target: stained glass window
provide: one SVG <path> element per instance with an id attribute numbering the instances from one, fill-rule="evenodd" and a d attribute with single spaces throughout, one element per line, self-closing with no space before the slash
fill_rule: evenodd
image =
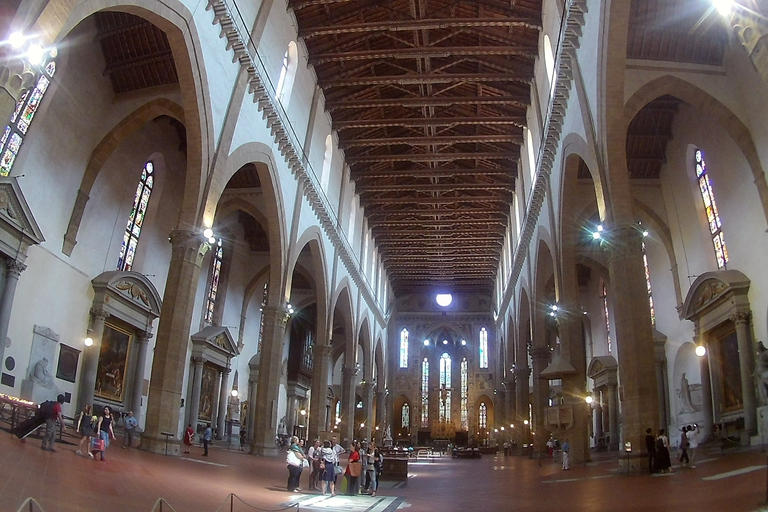
<path id="1" fill-rule="evenodd" d="M 711 183 L 707 172 L 706 163 L 702 151 L 698 149 L 695 152 L 695 165 L 699 188 L 704 203 L 709 229 L 711 234 L 717 262 L 718 268 L 724 268 L 729 260 L 720 218 L 717 208 Z"/>
<path id="2" fill-rule="evenodd" d="M 481 402 L 479 409 L 479 429 L 487 429 L 487 407 L 485 403 Z"/>
<path id="3" fill-rule="evenodd" d="M 468 362 L 465 356 L 462 360 L 460 368 L 461 378 L 461 425 L 464 430 L 468 429 Z"/>
<path id="4" fill-rule="evenodd" d="M 451 422 L 451 358 L 447 353 L 443 353 L 440 359 L 440 392 L 441 390 L 440 417 L 441 421 L 446 422 Z"/>
<path id="5" fill-rule="evenodd" d="M 210 284 L 206 300 L 205 315 L 205 322 L 209 324 L 213 324 L 213 315 L 216 301 L 223 258 L 223 250 L 221 238 L 219 239 L 214 249 L 212 261 Z"/>
<path id="6" fill-rule="evenodd" d="M 136 192 L 132 208 L 124 235 L 117 266 L 117 270 L 127 271 L 131 270 L 143 223 L 154 182 L 154 164 L 150 161 L 145 164 Z"/>
<path id="7" fill-rule="evenodd" d="M 311 331 L 307 331 L 305 335 L 304 343 L 303 348 L 303 352 L 302 365 L 304 369 L 309 370 L 313 370 L 313 335 Z"/>
<path id="8" fill-rule="evenodd" d="M 54 48 L 46 54 L 45 60 L 41 66 L 32 66 L 37 72 L 38 77 L 34 88 L 24 93 L 18 102 L 9 123 L 6 127 L 0 140 L 0 176 L 8 176 L 12 168 L 25 136 L 56 70 L 55 58 L 57 54 Z"/>
<path id="9" fill-rule="evenodd" d="M 264 332 L 264 309 L 267 305 L 268 289 L 268 282 L 265 282 L 263 289 L 262 299 L 260 313 L 261 311 L 261 316 L 259 329 L 258 348 L 258 353 L 261 353 L 262 348 L 262 344 Z"/>
<path id="10" fill-rule="evenodd" d="M 606 335 L 608 350 L 608 354 L 612 354 L 612 344 L 610 323 L 608 305 L 607 293 L 607 289 L 604 282 L 602 284 L 602 294 L 604 318 L 606 330 Z"/>
<path id="11" fill-rule="evenodd" d="M 335 426 L 339 427 L 338 426 L 338 425 L 341 421 L 341 401 L 337 401 L 336 403 L 335 412 Z"/>
<path id="12" fill-rule="evenodd" d="M 405 328 L 401 331 L 400 342 L 400 357 L 399 368 L 408 368 L 408 332 Z"/>
<path id="13" fill-rule="evenodd" d="M 654 305 L 653 301 L 648 262 L 647 260 L 646 247 L 643 241 L 641 245 L 642 249 L 642 255 L 644 267 L 647 288 L 647 292 L 652 323 L 655 327 L 656 322 Z"/>
<path id="14" fill-rule="evenodd" d="M 410 425 L 410 409 L 409 404 L 405 403 L 402 407 L 401 412 L 401 428 L 408 429 Z"/>
<path id="15" fill-rule="evenodd" d="M 289 57 L 289 53 L 290 52 L 286 51 L 283 58 L 282 65 L 276 89 L 276 96 L 278 100 L 282 100 L 282 93 L 284 89 L 285 85 L 286 78 L 288 70 Z"/>
<path id="16" fill-rule="evenodd" d="M 480 368 L 488 368 L 488 342 L 487 331 L 485 327 L 480 330 L 479 353 Z"/>
<path id="17" fill-rule="evenodd" d="M 422 363 L 422 375 L 421 398 L 421 427 L 428 427 L 429 415 L 428 416 L 429 396 L 428 398 L 429 390 L 429 362 L 425 356 Z"/>

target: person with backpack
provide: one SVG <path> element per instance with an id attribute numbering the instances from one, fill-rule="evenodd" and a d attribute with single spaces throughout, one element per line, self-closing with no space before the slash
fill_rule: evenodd
<path id="1" fill-rule="evenodd" d="M 92 406 L 88 403 L 78 417 L 76 428 L 77 430 L 82 436 L 78 446 L 77 455 L 83 455 L 83 446 L 85 443 L 85 452 L 93 459 L 93 455 L 90 448 L 91 439 L 94 435 L 95 422 L 97 417 L 93 415 Z"/>
<path id="2" fill-rule="evenodd" d="M 42 449 L 46 451 L 55 452 L 54 445 L 56 431 L 55 430 L 55 425 L 57 421 L 63 426 L 64 422 L 61 405 L 65 402 L 65 398 L 63 394 L 58 394 L 56 402 L 50 401 L 43 402 L 40 406 L 39 413 L 45 421 L 46 431 L 42 441 Z"/>

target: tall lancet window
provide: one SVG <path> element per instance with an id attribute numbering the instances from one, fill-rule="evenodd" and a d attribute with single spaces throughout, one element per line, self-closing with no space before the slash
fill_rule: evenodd
<path id="1" fill-rule="evenodd" d="M 603 281 L 601 289 L 602 293 L 601 298 L 603 302 L 603 309 L 606 332 L 607 345 L 608 349 L 608 354 L 612 354 L 612 347 L 611 330 L 609 314 L 607 292 L 607 287 Z"/>
<path id="2" fill-rule="evenodd" d="M 45 55 L 44 60 L 39 69 L 37 81 L 34 88 L 24 93 L 18 102 L 9 122 L 4 131 L 0 140 L 0 176 L 8 176 L 12 168 L 31 123 L 42 101 L 44 95 L 56 71 L 56 65 L 55 60 L 57 53 L 54 48 Z"/>
<path id="3" fill-rule="evenodd" d="M 447 353 L 443 353 L 440 359 L 440 414 L 440 420 L 444 422 L 451 422 L 451 358 Z"/>
<path id="4" fill-rule="evenodd" d="M 410 408 L 408 403 L 404 403 L 402 407 L 401 412 L 401 427 L 404 429 L 408 429 L 410 425 Z"/>
<path id="5" fill-rule="evenodd" d="M 650 313 L 652 323 L 655 327 L 656 322 L 654 305 L 653 301 L 649 267 L 647 257 L 646 246 L 643 241 L 641 244 L 643 262 L 645 274 L 647 291 Z"/>
<path id="6" fill-rule="evenodd" d="M 468 362 L 465 356 L 462 360 L 460 369 L 461 377 L 461 425 L 464 430 L 468 429 Z"/>
<path id="7" fill-rule="evenodd" d="M 702 151 L 698 149 L 695 152 L 695 168 L 701 194 L 705 207 L 709 228 L 712 238 L 718 268 L 724 268 L 729 260 L 720 219 L 715 200 L 714 195 L 707 171 L 706 164 Z"/>
<path id="8" fill-rule="evenodd" d="M 154 166 L 151 160 L 145 164 L 135 195 L 132 209 L 127 224 L 118 260 L 117 269 L 124 271 L 131 270 L 143 223 L 154 182 Z"/>
<path id="9" fill-rule="evenodd" d="M 480 331 L 479 338 L 479 360 L 480 368 L 487 369 L 489 365 L 488 360 L 488 334 L 486 328 L 483 327 Z"/>
<path id="10" fill-rule="evenodd" d="M 261 306 L 260 313 L 261 315 L 259 329 L 258 345 L 257 352 L 261 353 L 262 349 L 262 345 L 264 332 L 264 309 L 267 305 L 268 293 L 268 282 L 265 282 L 263 289 Z"/>
<path id="11" fill-rule="evenodd" d="M 429 404 L 429 360 L 425 357 L 422 363 L 422 374 L 421 397 L 421 427 L 428 427 L 429 423 L 429 416 L 428 412 Z"/>
<path id="12" fill-rule="evenodd" d="M 478 425 L 480 429 L 487 429 L 487 407 L 484 401 L 480 403 L 478 414 Z"/>
<path id="13" fill-rule="evenodd" d="M 408 341 L 409 335 L 408 330 L 404 328 L 401 332 L 400 341 L 400 347 L 399 368 L 408 368 Z"/>
<path id="14" fill-rule="evenodd" d="M 211 265 L 210 283 L 206 299 L 205 314 L 205 321 L 208 325 L 213 323 L 213 317 L 217 296 L 223 258 L 223 250 L 221 238 L 219 239 L 214 249 Z"/>

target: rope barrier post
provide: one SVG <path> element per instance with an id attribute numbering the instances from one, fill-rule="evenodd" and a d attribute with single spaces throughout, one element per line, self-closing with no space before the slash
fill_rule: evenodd
<path id="1" fill-rule="evenodd" d="M 29 511 L 32 512 L 33 512 L 33 502 L 31 499 L 29 502 Z"/>
<path id="2" fill-rule="evenodd" d="M 234 510 L 234 494 L 230 494 L 230 512 L 233 512 Z"/>

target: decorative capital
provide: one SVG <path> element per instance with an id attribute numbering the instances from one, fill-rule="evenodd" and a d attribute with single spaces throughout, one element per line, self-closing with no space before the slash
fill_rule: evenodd
<path id="1" fill-rule="evenodd" d="M 109 313 L 102 309 L 91 309 L 91 315 L 94 322 L 100 321 L 101 322 L 105 321 L 109 316 Z"/>
<path id="2" fill-rule="evenodd" d="M 200 232 L 189 230 L 173 230 L 169 236 L 169 240 L 172 245 L 172 260 L 182 260 L 200 266 L 203 258 L 210 247 L 207 241 Z"/>
<path id="3" fill-rule="evenodd" d="M 731 315 L 729 319 L 738 325 L 741 324 L 747 324 L 750 320 L 751 316 L 751 312 L 738 312 Z"/>
<path id="4" fill-rule="evenodd" d="M 529 352 L 531 357 L 534 361 L 542 361 L 549 360 L 551 353 L 550 349 L 546 347 L 538 347 L 534 348 L 531 348 Z"/>
<path id="5" fill-rule="evenodd" d="M 21 262 L 17 260 L 6 260 L 6 271 L 8 277 L 13 277 L 18 279 L 21 273 L 26 270 L 27 266 Z"/>

